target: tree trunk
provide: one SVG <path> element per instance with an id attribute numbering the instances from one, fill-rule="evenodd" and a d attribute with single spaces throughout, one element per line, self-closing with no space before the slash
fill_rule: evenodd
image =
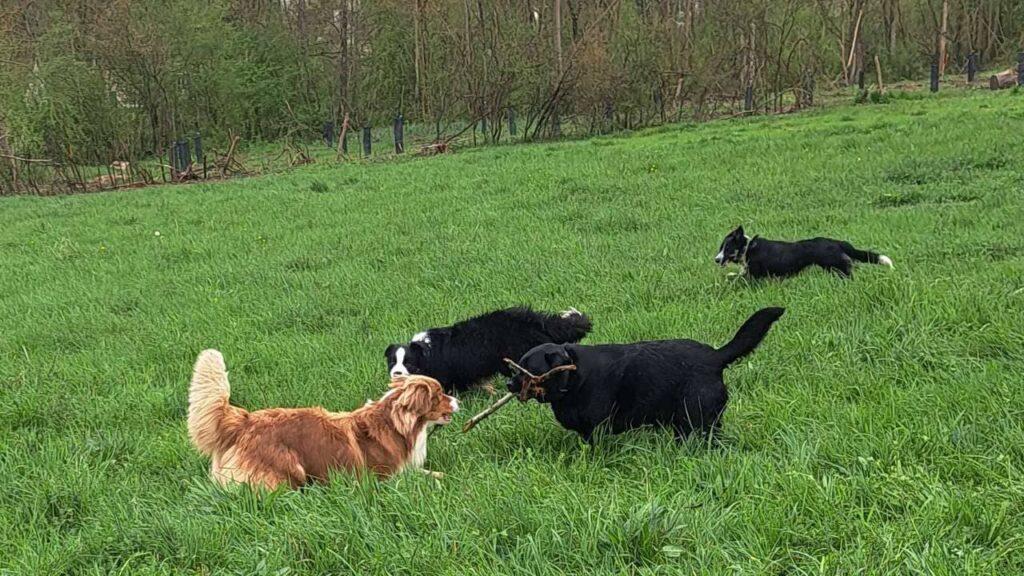
<path id="1" fill-rule="evenodd" d="M 349 114 L 346 112 L 343 117 L 340 134 L 338 140 L 336 158 L 340 160 L 344 157 L 344 148 L 348 130 L 349 128 Z"/>
<path id="2" fill-rule="evenodd" d="M 570 15 L 571 30 L 572 36 L 574 42 L 580 40 L 581 32 L 579 25 L 579 7 L 578 0 L 575 2 L 572 0 L 566 0 Z"/>
<path id="3" fill-rule="evenodd" d="M 695 18 L 696 4 L 695 0 L 686 0 L 685 7 L 686 5 L 685 22 L 684 45 L 688 51 L 692 49 L 692 43 L 694 22 Z"/>
<path id="4" fill-rule="evenodd" d="M 874 56 L 874 61 L 876 72 L 878 90 L 880 93 L 884 91 L 884 86 L 880 60 L 876 52 Z"/>
<path id="5" fill-rule="evenodd" d="M 860 40 L 861 26 L 864 11 L 863 2 L 856 2 L 854 6 L 855 11 L 851 11 L 850 30 L 850 40 L 849 51 L 843 69 L 845 83 L 848 85 L 852 84 L 856 79 L 855 57 L 858 53 L 858 45 Z"/>
<path id="6" fill-rule="evenodd" d="M 296 20 L 301 62 L 299 64 L 303 72 L 303 80 L 305 84 L 306 94 L 306 98 L 310 101 L 317 101 L 317 92 L 312 72 L 310 68 L 310 46 L 307 22 L 307 9 L 306 0 L 297 0 L 296 5 Z"/>
<path id="7" fill-rule="evenodd" d="M 553 18 L 554 20 L 554 42 L 557 61 L 557 67 L 558 77 L 561 78 L 563 71 L 563 59 L 561 33 L 562 33 L 561 24 L 561 0 L 554 0 Z"/>
<path id="8" fill-rule="evenodd" d="M 346 59 L 348 75 L 348 87 L 347 91 L 348 107 L 352 114 L 352 119 L 358 127 L 360 122 L 365 122 L 367 119 L 365 114 L 360 118 L 359 107 L 361 103 L 359 97 L 359 75 L 361 71 L 359 66 L 360 42 L 360 35 L 359 20 L 357 10 L 358 5 L 355 0 L 345 0 L 347 8 L 348 33 L 350 50 L 346 50 Z"/>
<path id="9" fill-rule="evenodd" d="M 465 45 L 465 60 L 463 65 L 468 72 L 473 69 L 473 53 L 471 39 L 470 15 L 471 11 L 470 7 L 469 0 L 464 0 L 464 23 Z M 476 74 L 469 74 L 469 81 L 470 87 L 467 105 L 469 110 L 470 119 L 476 118 L 479 102 L 478 98 L 479 94 L 475 86 L 473 86 L 473 80 Z M 476 125 L 473 129 L 474 145 L 475 143 Z"/>
<path id="10" fill-rule="evenodd" d="M 422 7 L 421 0 L 414 0 L 414 57 L 415 79 L 414 93 L 417 100 L 420 104 L 422 114 L 426 117 L 426 109 L 425 100 L 422 90 L 422 43 L 420 30 L 421 26 Z"/>
<path id="11" fill-rule="evenodd" d="M 349 0 L 340 0 L 337 11 L 336 22 L 339 38 L 339 45 L 337 69 L 338 75 L 338 98 L 337 113 L 347 115 L 346 106 L 350 105 L 349 100 L 349 84 L 350 80 L 349 59 Z"/>
<path id="12" fill-rule="evenodd" d="M 937 41 L 938 73 L 941 78 L 945 72 L 946 56 L 946 39 L 948 27 L 949 0 L 944 0 L 943 2 L 940 29 Z"/>
<path id="13" fill-rule="evenodd" d="M 895 3 L 899 0 L 887 0 L 883 5 L 883 11 L 884 23 L 889 51 L 893 53 L 896 49 L 897 35 L 897 16 Z"/>

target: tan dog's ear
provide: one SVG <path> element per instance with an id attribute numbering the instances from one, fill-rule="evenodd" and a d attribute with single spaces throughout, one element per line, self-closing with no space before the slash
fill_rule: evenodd
<path id="1" fill-rule="evenodd" d="M 422 381 L 412 381 L 405 384 L 403 389 L 398 392 L 392 407 L 392 419 L 397 430 L 404 435 L 410 434 L 420 419 L 430 411 L 432 404 L 431 399 L 432 395 L 429 385 Z"/>

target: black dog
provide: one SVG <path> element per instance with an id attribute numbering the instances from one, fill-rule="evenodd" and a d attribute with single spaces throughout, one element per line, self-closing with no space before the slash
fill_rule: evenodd
<path id="1" fill-rule="evenodd" d="M 591 322 L 585 315 L 574 309 L 558 314 L 540 313 L 526 307 L 515 307 L 487 313 L 443 328 L 433 328 L 416 334 L 407 345 L 391 344 L 385 352 L 390 377 L 408 374 L 419 374 L 433 377 L 441 382 L 446 392 L 461 391 L 499 373 L 510 376 L 510 371 L 503 358 L 517 358 L 533 347 L 543 343 L 576 343 L 591 331 Z"/>
<path id="2" fill-rule="evenodd" d="M 722 266 L 732 262 L 742 264 L 745 273 L 756 279 L 767 277 L 786 277 L 795 275 L 811 265 L 816 265 L 844 277 L 852 277 L 853 261 L 893 266 L 892 261 L 886 256 L 856 249 L 848 242 L 824 238 L 817 238 L 793 242 L 767 240 L 759 237 L 748 238 L 740 226 L 725 237 L 715 258 L 715 262 Z"/>
<path id="3" fill-rule="evenodd" d="M 785 311 L 781 308 L 766 308 L 757 312 L 746 321 L 728 344 L 719 349 L 691 340 L 664 340 L 629 344 L 596 346 L 543 344 L 527 352 L 519 361 L 519 366 L 530 374 L 518 373 L 508 383 L 509 391 L 527 401 L 531 396 L 543 403 L 550 403 L 556 419 L 567 429 L 575 431 L 590 443 L 595 427 L 607 420 L 613 434 L 644 425 L 671 426 L 678 440 L 696 429 L 710 435 L 718 429 L 727 400 L 727 392 L 723 380 L 724 368 L 751 352 L 759 345 L 771 326 Z M 558 367 L 574 365 L 576 369 L 547 374 Z"/>

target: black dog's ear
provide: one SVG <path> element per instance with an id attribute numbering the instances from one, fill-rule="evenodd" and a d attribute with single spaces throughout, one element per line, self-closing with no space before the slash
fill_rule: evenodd
<path id="1" fill-rule="evenodd" d="M 544 358 L 546 363 L 545 370 L 550 370 L 563 365 L 574 362 L 574 354 L 569 351 L 569 345 L 563 344 L 549 352 L 545 353 Z"/>
<path id="2" fill-rule="evenodd" d="M 391 343 L 393 344 L 388 345 L 385 351 L 385 357 L 388 358 L 395 352 L 400 345 L 395 343 Z"/>
<path id="3" fill-rule="evenodd" d="M 423 355 L 427 355 L 429 348 L 425 343 L 421 341 L 412 341 L 408 346 L 409 349 L 417 352 Z"/>
<path id="4" fill-rule="evenodd" d="M 736 229 L 734 233 L 738 236 L 743 237 L 745 236 L 745 233 L 742 225 L 741 225 L 736 228 Z"/>
<path id="5" fill-rule="evenodd" d="M 563 345 L 563 349 L 569 359 L 571 364 L 577 364 L 578 360 L 578 356 L 576 350 L 574 346 L 570 344 Z"/>

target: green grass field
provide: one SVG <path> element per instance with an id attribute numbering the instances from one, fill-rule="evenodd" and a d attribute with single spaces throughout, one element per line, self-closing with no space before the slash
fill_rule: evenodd
<path id="1" fill-rule="evenodd" d="M 908 100 L 799 115 L 665 128 L 640 134 L 561 144 L 492 147 L 427 159 L 335 166 L 322 163 L 277 176 L 85 196 L 0 199 L 0 572 L 7 574 L 712 574 L 1019 574 L 1024 572 L 1024 242 L 1024 99 L 1006 92 Z M 686 336 L 721 346 L 752 311 L 773 304 L 788 308 L 757 352 L 725 372 L 731 395 L 720 446 L 673 442 L 670 432 L 646 430 L 600 438 L 593 448 L 559 426 L 546 406 L 513 404 L 465 435 L 459 426 L 491 400 L 481 393 L 465 395 L 454 425 L 432 434 L 427 467 L 448 474 L 441 482 L 409 473 L 384 483 L 338 477 L 329 485 L 263 497 L 211 487 L 207 463 L 188 444 L 185 424 L 187 384 L 197 352 L 211 346 L 225 352 L 236 403 L 247 408 L 317 405 L 344 411 L 380 395 L 386 386 L 384 347 L 421 329 L 518 302 L 553 310 L 576 306 L 594 319 L 591 344 Z M 782 240 L 831 234 L 892 256 L 896 269 L 861 265 L 850 282 L 814 270 L 786 282 L 732 283 L 712 261 L 722 235 L 740 222 L 751 232 Z"/>

